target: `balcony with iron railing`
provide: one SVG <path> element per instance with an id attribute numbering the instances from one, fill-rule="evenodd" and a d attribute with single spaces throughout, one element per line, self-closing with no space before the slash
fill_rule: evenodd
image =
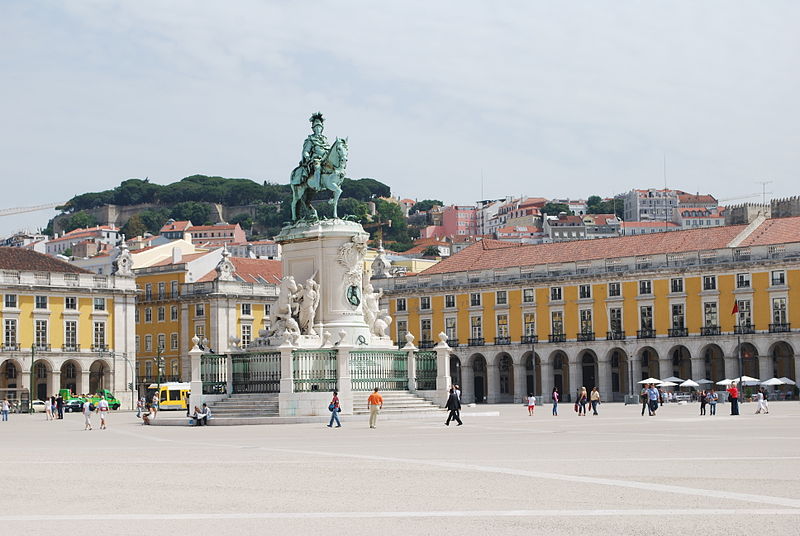
<path id="1" fill-rule="evenodd" d="M 511 343 L 511 338 L 507 336 L 503 336 L 501 337 L 495 337 L 495 341 L 494 344 L 497 345 L 510 345 Z"/>
<path id="2" fill-rule="evenodd" d="M 449 346 L 454 348 L 459 346 L 459 339 L 457 338 L 451 338 L 447 340 L 447 343 Z"/>
<path id="3" fill-rule="evenodd" d="M 553 334 L 549 334 L 548 341 L 551 343 L 561 343 L 566 342 L 566 335 L 563 333 L 557 333 Z"/>
<path id="4" fill-rule="evenodd" d="M 769 333 L 784 333 L 791 332 L 791 323 L 770 323 L 769 326 Z"/>
<path id="5" fill-rule="evenodd" d="M 755 334 L 755 327 L 751 324 L 742 324 L 734 326 L 734 334 Z"/>
<path id="6" fill-rule="evenodd" d="M 701 336 L 718 336 L 721 334 L 721 330 L 719 326 L 704 326 L 700 328 L 700 332 Z"/>
<path id="7" fill-rule="evenodd" d="M 538 336 L 536 335 L 523 335 L 521 338 L 521 344 L 534 344 L 538 343 Z"/>
<path id="8" fill-rule="evenodd" d="M 655 330 L 651 328 L 646 328 L 648 329 L 641 329 L 637 331 L 637 338 L 640 339 L 649 338 L 653 338 L 657 335 L 656 334 Z"/>
<path id="9" fill-rule="evenodd" d="M 678 327 L 676 328 L 670 328 L 668 331 L 668 336 L 671 337 L 687 337 L 688 335 L 688 328 L 682 327 Z"/>
<path id="10" fill-rule="evenodd" d="M 611 331 L 607 331 L 606 338 L 606 340 L 624 340 L 626 339 L 626 335 L 624 331 L 613 330 Z"/>
<path id="11" fill-rule="evenodd" d="M 91 347 L 91 351 L 94 352 L 106 352 L 110 349 L 108 345 L 94 345 L 94 343 Z"/>
<path id="12" fill-rule="evenodd" d="M 35 344 L 34 347 L 35 351 L 40 352 L 50 352 L 51 350 L 51 345 L 49 344 Z"/>
<path id="13" fill-rule="evenodd" d="M 62 345 L 62 352 L 80 352 L 80 345 L 78 344 L 66 344 Z"/>
<path id="14" fill-rule="evenodd" d="M 21 346 L 17 343 L 4 343 L 2 346 L 2 351 L 7 352 L 15 351 L 19 351 L 20 347 Z"/>
<path id="15" fill-rule="evenodd" d="M 433 348 L 435 345 L 434 341 L 430 340 L 420 340 L 418 344 L 418 348 L 422 349 L 426 349 Z"/>
<path id="16" fill-rule="evenodd" d="M 594 341 L 595 339 L 595 334 L 594 332 L 590 332 L 586 331 L 588 332 L 579 332 L 576 337 L 577 341 L 580 342 L 587 342 Z"/>
<path id="17" fill-rule="evenodd" d="M 468 341 L 468 345 L 471 346 L 484 346 L 485 344 L 485 339 L 482 337 L 477 337 L 475 338 L 469 338 Z"/>

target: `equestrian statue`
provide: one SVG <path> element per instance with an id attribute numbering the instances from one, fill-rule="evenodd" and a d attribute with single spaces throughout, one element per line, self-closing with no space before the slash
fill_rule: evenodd
<path id="1" fill-rule="evenodd" d="M 298 221 L 298 205 L 304 210 L 304 218 L 317 219 L 318 215 L 311 202 L 317 193 L 329 189 L 333 194 L 333 198 L 329 202 L 333 207 L 333 217 L 338 218 L 338 201 L 342 192 L 341 185 L 345 175 L 348 153 L 347 139 L 338 138 L 329 146 L 326 138 L 323 134 L 324 120 L 322 113 L 318 112 L 311 116 L 310 120 L 313 133 L 308 136 L 304 142 L 301 161 L 291 174 L 290 184 L 293 195 L 291 209 L 293 222 Z"/>

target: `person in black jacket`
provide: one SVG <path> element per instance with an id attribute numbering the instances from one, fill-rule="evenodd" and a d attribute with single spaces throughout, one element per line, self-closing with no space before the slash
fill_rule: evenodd
<path id="1" fill-rule="evenodd" d="M 449 410 L 449 414 L 445 423 L 448 427 L 452 418 L 457 422 L 459 426 L 463 424 L 461 420 L 459 415 L 461 407 L 461 403 L 457 395 L 452 387 L 449 392 L 450 393 L 445 407 Z"/>

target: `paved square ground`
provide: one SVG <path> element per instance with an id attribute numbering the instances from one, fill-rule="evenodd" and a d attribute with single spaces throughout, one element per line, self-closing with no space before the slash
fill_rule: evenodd
<path id="1" fill-rule="evenodd" d="M 3 491 L 0 530 L 1 534 L 232 534 L 239 536 L 254 534 L 579 534 L 797 534 L 800 526 L 800 403 L 772 403 L 770 415 L 753 415 L 755 404 L 746 404 L 740 417 L 730 417 L 728 405 L 720 405 L 717 417 L 698 417 L 698 405 L 664 406 L 656 417 L 641 417 L 637 407 L 614 404 L 602 405 L 599 416 L 578 417 L 567 403 L 561 406 L 561 416 L 552 418 L 549 406 L 540 407 L 532 418 L 523 406 L 486 406 L 464 409 L 464 427 L 445 427 L 441 421 L 384 420 L 372 431 L 365 422 L 343 419 L 344 427 L 331 430 L 320 424 L 229 427 L 143 427 L 131 412 L 112 412 L 109 431 L 83 431 L 83 416 L 69 413 L 63 421 L 47 422 L 43 415 L 12 415 L 1 427 Z M 500 416 L 471 416 L 470 413 L 499 410 Z"/>

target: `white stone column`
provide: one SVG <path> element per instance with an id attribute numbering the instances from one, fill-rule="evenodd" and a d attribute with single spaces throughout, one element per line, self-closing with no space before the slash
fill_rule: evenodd
<path id="1" fill-rule="evenodd" d="M 407 366 L 408 390 L 413 393 L 417 392 L 416 375 L 416 349 L 410 349 L 406 351 L 407 359 Z"/>
<path id="2" fill-rule="evenodd" d="M 696 358 L 691 358 L 691 367 L 692 379 L 703 379 L 705 376 L 705 363 L 704 358 L 700 357 Z"/>
<path id="3" fill-rule="evenodd" d="M 794 364 L 795 378 L 789 378 L 793 380 L 797 383 L 800 379 L 800 354 L 798 354 L 794 356 Z"/>
<path id="4" fill-rule="evenodd" d="M 280 394 L 290 394 L 294 392 L 293 373 L 292 361 L 294 348 L 291 344 L 287 342 L 278 347 L 280 354 L 280 367 L 281 371 L 280 390 Z"/>
<path id="5" fill-rule="evenodd" d="M 76 386 L 78 391 L 79 392 L 75 394 L 89 394 L 90 384 L 90 371 L 89 367 L 85 367 L 87 368 L 82 368 L 80 376 L 80 383 Z"/>
<path id="6" fill-rule="evenodd" d="M 475 403 L 474 380 L 474 371 L 472 367 L 462 364 L 461 370 L 462 380 L 461 391 L 462 403 Z"/>
<path id="7" fill-rule="evenodd" d="M 545 402 L 552 402 L 552 391 L 554 386 L 552 365 L 548 362 L 542 361 L 540 366 L 541 372 L 541 395 Z M 563 396 L 563 393 L 559 394 Z"/>
<path id="8" fill-rule="evenodd" d="M 337 384 L 340 401 L 342 408 L 342 414 L 349 415 L 353 415 L 353 409 L 352 378 L 349 366 L 351 346 L 347 345 L 341 345 L 338 347 L 337 364 Z"/>
<path id="9" fill-rule="evenodd" d="M 639 385 L 638 382 L 642 380 L 642 361 L 640 357 L 635 355 L 628 355 L 629 363 L 632 368 L 632 385 L 634 394 L 638 392 L 637 386 Z"/>
<path id="10" fill-rule="evenodd" d="M 225 356 L 226 382 L 226 392 L 229 397 L 234 393 L 233 383 L 234 375 L 233 354 L 227 353 L 229 354 L 219 354 Z"/>
<path id="11" fill-rule="evenodd" d="M 578 363 L 573 360 L 577 358 L 573 356 L 568 363 L 569 377 L 569 384 L 568 388 L 571 399 L 574 402 L 579 389 L 582 386 L 579 378 L 578 367 Z M 566 393 L 561 393 L 563 397 Z M 562 372 L 563 375 L 563 369 Z"/>
<path id="12" fill-rule="evenodd" d="M 738 356 L 734 355 L 735 356 L 725 356 L 724 361 L 725 377 L 729 379 L 738 378 L 739 374 Z"/>
<path id="13" fill-rule="evenodd" d="M 768 355 L 758 357 L 759 363 L 759 379 L 763 381 L 769 379 L 773 377 L 774 370 L 773 361 L 773 357 Z"/>
<path id="14" fill-rule="evenodd" d="M 520 403 L 527 399 L 528 394 L 527 390 L 526 371 L 525 365 L 521 363 L 513 363 L 514 385 L 513 387 L 514 391 L 514 403 Z M 535 380 L 534 382 L 534 391 L 535 389 Z"/>
<path id="15" fill-rule="evenodd" d="M 486 378 L 487 382 L 486 403 L 496 403 L 497 401 L 499 389 L 499 372 L 498 365 L 494 363 L 490 363 L 487 359 Z"/>
<path id="16" fill-rule="evenodd" d="M 201 364 L 201 358 L 204 352 L 198 347 L 199 338 L 195 337 L 193 339 L 194 347 L 189 351 L 190 367 L 191 372 L 190 393 L 190 408 L 201 407 L 204 399 L 202 391 Z"/>
<path id="17" fill-rule="evenodd" d="M 449 363 L 451 353 L 451 349 L 447 343 L 442 339 L 440 333 L 440 342 L 436 345 L 435 349 L 437 357 L 437 367 L 436 390 L 439 395 L 446 397 L 452 384 L 452 377 L 450 376 Z M 463 399 L 463 386 L 461 386 L 462 394 Z"/>
<path id="18" fill-rule="evenodd" d="M 673 376 L 673 364 L 671 358 L 667 359 L 659 359 L 659 379 L 664 379 Z"/>
<path id="19" fill-rule="evenodd" d="M 611 364 L 609 360 L 602 360 L 598 359 L 598 384 L 597 386 L 601 393 L 602 400 L 608 401 L 612 400 Z M 591 388 L 587 386 L 587 390 Z"/>
<path id="20" fill-rule="evenodd" d="M 50 385 L 49 395 L 56 395 L 60 388 L 61 382 L 61 370 L 57 369 L 51 372 L 51 380 Z M 120 391 L 115 385 L 114 392 L 118 399 L 121 399 L 123 391 Z"/>

